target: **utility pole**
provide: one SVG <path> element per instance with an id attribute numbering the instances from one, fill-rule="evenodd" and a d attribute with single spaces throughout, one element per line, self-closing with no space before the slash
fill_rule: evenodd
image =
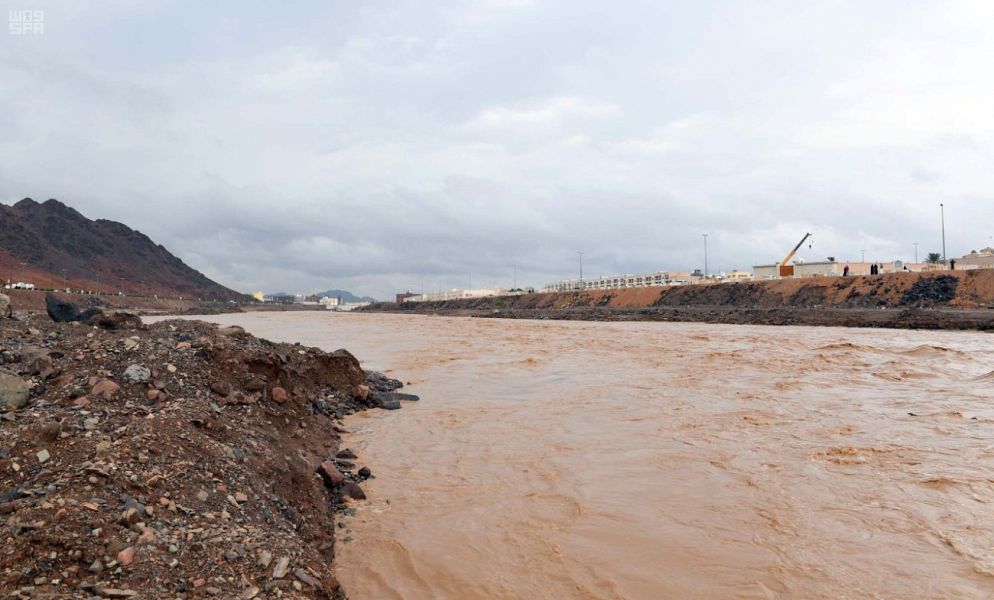
<path id="1" fill-rule="evenodd" d="M 864 249 L 862 250 L 861 251 L 861 261 L 859 262 L 864 263 L 865 261 L 865 249 Z"/>
<path id="2" fill-rule="evenodd" d="M 942 233 L 942 260 L 944 265 L 947 264 L 946 249 L 945 233 L 944 222 L 944 204 L 940 202 L 941 229 Z"/>
<path id="3" fill-rule="evenodd" d="M 915 250 L 915 261 L 914 261 L 917 265 L 918 261 L 918 243 L 916 242 L 914 243 L 913 243 Z"/>
<path id="4" fill-rule="evenodd" d="M 705 279 L 709 276 L 708 268 L 708 255 L 707 242 L 708 234 L 703 232 L 704 246 L 704 273 Z"/>
<path id="5" fill-rule="evenodd" d="M 582 290 L 583 288 L 583 261 L 582 263 L 583 251 L 577 251 L 579 258 L 579 289 Z"/>
<path id="6" fill-rule="evenodd" d="M 516 280 L 516 264 L 514 264 L 513 267 L 513 278 L 512 289 L 517 289 Z"/>

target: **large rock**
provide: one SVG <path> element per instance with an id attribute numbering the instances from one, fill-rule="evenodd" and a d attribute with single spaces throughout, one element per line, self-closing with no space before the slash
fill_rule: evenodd
<path id="1" fill-rule="evenodd" d="M 80 313 L 78 306 L 70 302 L 62 300 L 50 293 L 45 296 L 46 307 L 47 313 L 53 321 L 62 323 L 78 321 Z"/>
<path id="2" fill-rule="evenodd" d="M 21 408 L 26 406 L 30 393 L 30 387 L 27 382 L 15 374 L 0 368 L 0 410 L 11 410 Z"/>
<path id="3" fill-rule="evenodd" d="M 0 294 L 0 318 L 10 318 L 12 315 L 12 311 L 11 302 L 9 296 L 4 294 Z"/>
<path id="4" fill-rule="evenodd" d="M 101 321 L 107 317 L 101 308 L 93 307 L 87 309 L 81 312 L 76 304 L 68 301 L 62 300 L 50 293 L 45 298 L 47 313 L 53 321 L 65 323 L 68 322 L 81 322 L 87 325 L 95 325 L 101 326 Z M 103 326 L 106 329 L 112 329 L 116 327 Z"/>

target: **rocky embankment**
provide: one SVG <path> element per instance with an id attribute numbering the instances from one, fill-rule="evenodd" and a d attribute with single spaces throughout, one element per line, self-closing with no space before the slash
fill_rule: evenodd
<path id="1" fill-rule="evenodd" d="M 355 453 L 339 447 L 342 416 L 377 406 L 391 409 L 417 397 L 394 393 L 401 383 L 363 369 L 347 350 L 331 351 L 257 339 L 237 327 L 220 328 L 198 321 L 170 320 L 146 326 L 132 316 L 105 314 L 85 325 L 80 318 L 58 323 L 43 315 L 10 312 L 6 299 L 0 294 L 0 536 L 0 591 L 4 596 L 27 598 L 344 598 L 332 570 L 336 533 L 348 532 L 339 516 L 364 495 L 360 484 L 372 475 L 368 468 L 357 468 Z"/>
<path id="2" fill-rule="evenodd" d="M 505 318 L 600 320 L 643 320 L 751 324 L 993 330 L 994 323 L 994 269 L 962 272 L 900 273 L 872 276 L 811 278 L 685 286 L 635 288 L 556 293 L 544 293 L 435 302 L 378 303 L 363 310 Z"/>

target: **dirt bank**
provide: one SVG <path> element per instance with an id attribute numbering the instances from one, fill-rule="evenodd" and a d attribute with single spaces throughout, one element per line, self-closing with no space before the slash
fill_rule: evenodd
<path id="1" fill-rule="evenodd" d="M 994 329 L 994 270 L 977 270 L 965 272 L 903 273 L 859 277 L 829 277 L 687 286 L 636 288 L 557 293 L 417 303 L 378 303 L 364 310 L 514 318 L 607 320 L 647 320 L 788 325 L 823 325 L 947 329 Z"/>
<path id="2" fill-rule="evenodd" d="M 106 598 L 337 598 L 344 597 L 332 572 L 337 512 L 364 495 L 359 486 L 371 473 L 356 467 L 353 453 L 339 448 L 340 417 L 369 407 L 400 384 L 379 375 L 364 373 L 352 354 L 260 340 L 236 328 L 220 328 L 197 321 L 166 321 L 126 331 L 111 331 L 75 324 L 56 324 L 43 315 L 22 314 L 17 319 L 0 319 L 0 519 L 4 524 L 0 563 L 0 592 L 11 597 Z"/>

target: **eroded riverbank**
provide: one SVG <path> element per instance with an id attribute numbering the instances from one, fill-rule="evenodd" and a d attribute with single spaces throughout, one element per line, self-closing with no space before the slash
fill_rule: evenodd
<path id="1" fill-rule="evenodd" d="M 352 598 L 843 598 L 847 597 L 988 598 L 994 593 L 994 553 L 988 541 L 994 530 L 992 467 L 994 349 L 989 334 L 789 327 L 723 326 L 682 323 L 603 323 L 465 319 L 381 314 L 258 314 L 216 316 L 211 320 L 241 324 L 257 335 L 329 348 L 348 347 L 370 366 L 410 382 L 423 401 L 393 412 L 375 411 L 349 417 L 350 444 L 377 476 L 365 485 L 370 499 L 350 521 L 338 547 L 338 576 Z"/>

